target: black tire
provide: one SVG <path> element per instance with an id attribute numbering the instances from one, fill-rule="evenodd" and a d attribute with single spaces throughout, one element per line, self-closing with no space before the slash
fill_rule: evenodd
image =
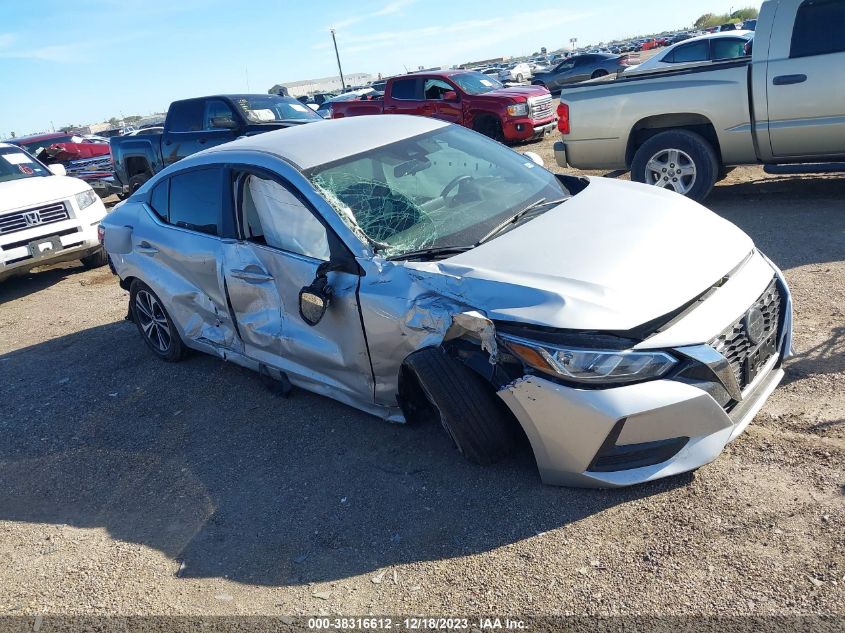
<path id="1" fill-rule="evenodd" d="M 129 185 L 130 195 L 139 189 L 146 181 L 150 179 L 152 175 L 148 172 L 143 172 L 132 176 L 129 180 Z"/>
<path id="2" fill-rule="evenodd" d="M 108 262 L 108 257 L 104 249 L 101 248 L 94 253 L 80 259 L 83 266 L 87 269 L 91 269 L 105 266 Z"/>
<path id="3" fill-rule="evenodd" d="M 177 362 L 183 358 L 186 350 L 180 338 L 179 333 L 161 301 L 150 287 L 139 280 L 134 280 L 130 288 L 130 312 L 139 332 L 147 345 L 153 353 L 161 359 L 168 362 Z M 145 297 L 153 298 L 158 307 L 146 302 Z M 162 327 L 167 331 L 167 341 L 164 345 Z M 151 320 L 155 321 L 152 326 L 147 328 Z M 156 319 L 150 319 L 150 314 L 154 315 Z"/>
<path id="4" fill-rule="evenodd" d="M 609 73 L 605 70 L 600 69 L 592 73 L 591 77 L 592 79 L 596 79 L 602 77 L 607 76 Z"/>
<path id="5" fill-rule="evenodd" d="M 517 82 L 520 83 L 524 82 L 524 76 L 521 74 L 517 74 L 516 79 Z"/>
<path id="6" fill-rule="evenodd" d="M 504 141 L 504 136 L 501 123 L 496 117 L 486 115 L 482 115 L 475 120 L 473 128 L 476 131 L 497 141 L 502 142 Z"/>
<path id="7" fill-rule="evenodd" d="M 649 161 L 663 151 L 679 150 L 687 155 L 695 167 L 695 178 L 685 195 L 693 200 L 702 201 L 711 191 L 720 173 L 719 160 L 713 147 L 705 138 L 698 134 L 687 130 L 671 130 L 656 134 L 639 147 L 634 155 L 631 166 L 631 179 L 638 182 L 654 185 L 658 184 L 648 177 L 647 168 Z M 673 190 L 671 185 L 668 190 Z"/>
<path id="8" fill-rule="evenodd" d="M 485 465 L 501 460 L 512 451 L 515 443 L 515 422 L 503 403 L 494 394 L 490 385 L 479 375 L 458 361 L 450 357 L 440 348 L 428 348 L 414 353 L 407 358 L 404 364 L 418 380 L 420 390 L 439 418 L 441 423 L 459 451 L 470 461 Z"/>

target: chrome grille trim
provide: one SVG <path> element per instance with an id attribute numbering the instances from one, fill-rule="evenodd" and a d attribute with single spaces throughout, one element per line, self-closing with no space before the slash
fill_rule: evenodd
<path id="1" fill-rule="evenodd" d="M 529 108 L 529 115 L 532 120 L 539 120 L 546 119 L 552 116 L 554 108 L 553 107 L 551 94 L 539 97 L 533 97 L 528 100 Z"/>
<path id="2" fill-rule="evenodd" d="M 60 202 L 47 205 L 43 205 L 22 210 L 0 216 L 0 235 L 4 235 L 39 226 L 53 223 L 69 219 L 69 214 L 66 206 L 64 202 Z M 26 215 L 34 213 L 38 215 L 39 222 L 31 224 L 27 222 Z"/>
<path id="3" fill-rule="evenodd" d="M 743 391 L 747 385 L 745 378 L 744 366 L 745 360 L 758 348 L 748 337 L 744 320 L 745 314 L 754 307 L 758 308 L 763 314 L 765 325 L 762 341 L 767 340 L 774 332 L 776 337 L 776 348 L 780 343 L 779 330 L 783 298 L 775 277 L 762 295 L 730 326 L 710 342 L 710 345 L 728 361 L 740 387 Z"/>

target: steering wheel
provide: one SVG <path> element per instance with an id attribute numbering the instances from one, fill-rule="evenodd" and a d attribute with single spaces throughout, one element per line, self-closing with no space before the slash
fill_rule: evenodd
<path id="1" fill-rule="evenodd" d="M 440 194 L 440 197 L 445 200 L 450 192 L 457 187 L 458 187 L 463 183 L 472 180 L 472 177 L 468 175 L 459 175 L 451 180 L 443 189 Z"/>

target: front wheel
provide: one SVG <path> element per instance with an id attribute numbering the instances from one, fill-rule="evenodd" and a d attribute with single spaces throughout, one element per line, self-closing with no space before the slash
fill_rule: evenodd
<path id="1" fill-rule="evenodd" d="M 104 266 L 108 263 L 108 257 L 104 249 L 101 248 L 94 253 L 85 257 L 82 257 L 80 261 L 87 270 Z"/>
<path id="2" fill-rule="evenodd" d="M 524 77 L 522 74 L 518 74 L 516 77 L 516 81 L 519 83 L 523 83 L 524 81 Z"/>
<path id="3" fill-rule="evenodd" d="M 631 167 L 631 180 L 668 189 L 697 201 L 703 200 L 711 191 L 719 175 L 719 161 L 713 148 L 707 140 L 698 134 L 685 130 L 672 130 L 657 134 L 646 141 L 635 153 Z"/>
<path id="4" fill-rule="evenodd" d="M 132 176 L 129 180 L 129 186 L 130 194 L 135 193 L 145 182 L 151 178 L 151 174 L 148 172 L 144 172 Z"/>
<path id="5" fill-rule="evenodd" d="M 175 362 L 181 359 L 184 355 L 185 348 L 171 319 L 160 300 L 151 288 L 139 280 L 135 280 L 130 287 L 130 308 L 133 320 L 148 347 L 160 358 L 168 362 Z"/>
<path id="6" fill-rule="evenodd" d="M 476 120 L 473 130 L 500 142 L 504 142 L 504 135 L 501 123 L 498 119 L 492 116 L 483 116 Z"/>

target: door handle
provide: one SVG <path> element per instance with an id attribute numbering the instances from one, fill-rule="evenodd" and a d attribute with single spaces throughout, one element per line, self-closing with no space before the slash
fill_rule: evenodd
<path id="1" fill-rule="evenodd" d="M 230 271 L 232 277 L 252 283 L 260 283 L 274 280 L 273 276 L 260 269 L 254 271 L 241 269 L 234 269 Z"/>
<path id="2" fill-rule="evenodd" d="M 154 255 L 158 253 L 159 249 L 151 245 L 145 241 L 141 241 L 136 248 L 136 251 L 141 254 Z"/>
<path id="3" fill-rule="evenodd" d="M 783 75 L 774 77 L 773 81 L 773 85 L 788 85 L 802 83 L 807 80 L 807 76 L 804 74 L 794 74 L 790 75 Z"/>
<path id="4" fill-rule="evenodd" d="M 398 109 L 397 106 L 385 106 L 383 109 L 384 112 L 393 112 L 397 110 Z"/>

